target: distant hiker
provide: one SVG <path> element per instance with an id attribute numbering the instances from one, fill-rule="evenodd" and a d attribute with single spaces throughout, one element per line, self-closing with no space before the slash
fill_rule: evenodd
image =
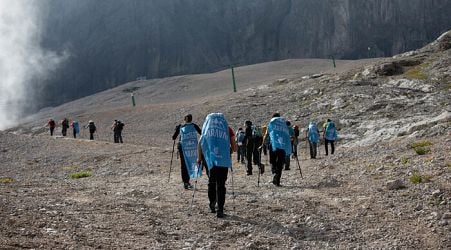
<path id="1" fill-rule="evenodd" d="M 264 138 L 262 139 L 266 140 L 269 135 L 270 139 L 270 162 L 272 166 L 273 180 L 273 184 L 280 187 L 280 181 L 282 172 L 286 157 L 291 155 L 291 144 L 288 126 L 287 126 L 284 118 L 280 117 L 280 113 L 275 113 L 270 121 L 268 125 L 267 132 Z"/>
<path id="2" fill-rule="evenodd" d="M 256 124 L 253 128 L 253 132 L 252 135 L 254 143 L 253 152 L 253 162 L 255 166 L 256 164 L 259 168 L 260 173 L 263 174 L 264 170 L 264 167 L 262 163 L 261 162 L 261 157 L 263 141 L 263 137 L 262 130 L 261 126 L 257 125 Z"/>
<path id="3" fill-rule="evenodd" d="M 66 136 L 67 134 L 67 130 L 69 127 L 69 120 L 66 118 L 65 118 L 61 121 L 62 131 L 62 136 Z"/>
<path id="4" fill-rule="evenodd" d="M 290 139 L 290 144 L 291 150 L 293 149 L 294 145 L 294 139 L 295 135 L 293 127 L 291 127 L 291 123 L 290 121 L 286 121 L 286 126 L 287 126 Z M 285 162 L 285 169 L 283 170 L 290 170 L 290 161 L 291 163 L 290 157 L 291 153 L 286 157 Z"/>
<path id="5" fill-rule="evenodd" d="M 94 134 L 96 131 L 96 127 L 93 121 L 91 119 L 88 123 L 87 127 L 86 125 L 85 127 L 89 129 L 90 136 L 90 140 L 94 140 Z"/>
<path id="6" fill-rule="evenodd" d="M 227 121 L 222 113 L 212 113 L 207 116 L 202 128 L 202 132 L 198 146 L 198 163 L 200 164 L 202 157 L 203 156 L 210 173 L 209 176 L 208 190 L 209 206 L 211 212 L 216 214 L 218 218 L 224 218 L 224 208 L 226 192 L 225 182 L 227 181 L 228 169 L 232 167 L 231 152 L 236 152 L 236 145 L 234 142 L 234 132 L 228 125 Z M 218 207 L 216 212 L 216 202 Z"/>
<path id="7" fill-rule="evenodd" d="M 122 131 L 125 125 L 124 123 L 119 120 L 114 120 L 114 122 L 111 128 L 112 128 L 114 135 L 114 143 L 123 143 L 122 135 Z"/>
<path id="8" fill-rule="evenodd" d="M 293 147 L 292 150 L 293 154 L 293 158 L 296 158 L 297 156 L 297 147 L 299 143 L 299 137 L 300 133 L 299 126 L 297 125 L 293 125 L 294 135 L 294 142 L 292 143 Z"/>
<path id="9" fill-rule="evenodd" d="M 244 162 L 245 157 L 246 153 L 246 148 L 244 144 L 245 134 L 244 130 L 240 127 L 237 132 L 236 139 L 238 148 L 237 151 L 237 162 L 245 163 Z"/>
<path id="10" fill-rule="evenodd" d="M 199 126 L 192 122 L 192 114 L 187 114 L 184 118 L 185 124 L 176 126 L 175 131 L 172 137 L 173 140 L 176 140 L 179 134 L 180 134 L 179 142 L 177 146 L 180 158 L 181 166 L 181 175 L 185 190 L 193 187 L 190 183 L 190 175 L 194 177 L 198 173 L 194 173 L 194 169 L 196 166 L 197 134 L 201 135 L 201 130 Z"/>
<path id="11" fill-rule="evenodd" d="M 316 159 L 317 153 L 317 148 L 320 137 L 318 128 L 316 122 L 312 121 L 311 121 L 306 132 L 306 136 L 309 143 L 310 153 L 311 159 Z"/>
<path id="12" fill-rule="evenodd" d="M 334 142 L 337 138 L 337 133 L 336 128 L 334 123 L 331 119 L 327 119 L 326 123 L 323 125 L 324 129 L 324 133 L 323 135 L 325 143 L 325 154 L 327 157 L 328 153 L 328 143 L 332 144 L 331 145 L 331 154 L 334 154 Z"/>
<path id="13" fill-rule="evenodd" d="M 253 161 L 252 160 L 254 149 L 253 129 L 251 121 L 246 121 L 244 125 L 245 125 L 245 140 L 246 150 L 247 170 L 247 175 L 252 175 L 252 165 Z"/>
<path id="14" fill-rule="evenodd" d="M 48 124 L 47 122 L 47 126 L 48 126 L 50 131 L 50 135 L 53 136 L 53 133 L 56 126 L 56 122 L 52 119 L 49 119 Z"/>
<path id="15" fill-rule="evenodd" d="M 74 120 L 71 125 L 71 126 L 73 129 L 73 137 L 76 138 L 76 135 L 79 134 L 80 134 L 80 130 L 79 123 L 78 121 Z"/>

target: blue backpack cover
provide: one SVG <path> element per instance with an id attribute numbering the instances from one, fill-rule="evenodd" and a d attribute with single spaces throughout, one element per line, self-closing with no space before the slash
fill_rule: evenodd
<path id="1" fill-rule="evenodd" d="M 208 169 L 210 170 L 214 167 L 222 167 L 231 168 L 232 164 L 230 152 L 230 138 L 228 124 L 223 114 L 221 113 L 212 113 L 207 116 L 202 128 L 202 133 L 200 138 L 200 142 L 204 158 L 206 162 Z"/>
<path id="2" fill-rule="evenodd" d="M 313 143 L 317 143 L 319 142 L 319 138 L 318 129 L 316 123 L 311 122 L 309 125 L 308 136 L 309 141 Z"/>
<path id="3" fill-rule="evenodd" d="M 337 138 L 337 134 L 335 124 L 332 122 L 328 122 L 326 126 L 325 133 L 325 139 L 326 139 L 330 141 L 335 141 Z"/>
<path id="4" fill-rule="evenodd" d="M 268 127 L 271 145 L 273 150 L 278 149 L 282 149 L 285 151 L 285 155 L 287 156 L 291 155 L 292 151 L 292 148 L 290 138 L 289 130 L 284 118 L 280 117 L 273 117 L 269 123 Z"/>
<path id="5" fill-rule="evenodd" d="M 182 148 L 183 156 L 185 161 L 185 165 L 189 174 L 190 178 L 196 178 L 201 176 L 202 172 L 197 163 L 197 143 L 198 145 L 197 136 L 197 132 L 193 124 L 189 123 L 181 127 L 180 132 L 180 143 Z"/>

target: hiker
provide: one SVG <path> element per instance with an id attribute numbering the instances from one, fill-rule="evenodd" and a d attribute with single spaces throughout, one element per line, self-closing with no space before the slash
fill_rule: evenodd
<path id="1" fill-rule="evenodd" d="M 270 162 L 272 166 L 273 179 L 272 183 L 277 186 L 280 186 L 280 182 L 283 166 L 285 162 L 286 157 L 291 155 L 291 148 L 292 150 L 290 139 L 289 130 L 287 125 L 285 119 L 281 117 L 279 113 L 275 113 L 269 123 L 267 128 L 267 132 L 263 138 L 264 142 L 269 136 L 270 140 L 270 145 L 269 149 L 270 157 Z"/>
<path id="2" fill-rule="evenodd" d="M 118 120 L 117 123 L 117 143 L 123 143 L 122 132 L 125 125 L 122 121 Z"/>
<path id="3" fill-rule="evenodd" d="M 61 121 L 62 129 L 62 136 L 66 136 L 67 134 L 67 130 L 69 127 L 69 120 L 66 118 L 65 118 Z"/>
<path id="4" fill-rule="evenodd" d="M 73 137 L 76 138 L 76 135 L 81 133 L 80 132 L 79 122 L 75 120 L 71 123 L 71 127 L 73 128 Z"/>
<path id="5" fill-rule="evenodd" d="M 226 192 L 225 182 L 227 181 L 228 169 L 232 167 L 231 153 L 236 151 L 236 145 L 234 142 L 234 132 L 228 125 L 227 121 L 222 113 L 212 113 L 207 116 L 202 128 L 202 133 L 198 145 L 198 162 L 200 165 L 202 157 L 203 157 L 209 170 L 208 195 L 210 212 L 215 213 L 218 218 L 224 218 L 224 208 Z"/>
<path id="6" fill-rule="evenodd" d="M 55 130 L 56 125 L 55 121 L 53 119 L 49 119 L 49 120 L 46 126 L 48 126 L 50 131 L 50 135 L 53 136 L 54 128 Z"/>
<path id="7" fill-rule="evenodd" d="M 250 121 L 246 121 L 245 124 L 245 140 L 246 150 L 247 170 L 247 176 L 252 175 L 252 165 L 253 161 L 252 160 L 254 149 L 254 144 L 253 133 L 252 122 Z"/>
<path id="8" fill-rule="evenodd" d="M 124 123 L 119 120 L 114 120 L 114 122 L 111 128 L 113 131 L 114 135 L 114 143 L 123 143 L 122 135 L 122 131 L 125 125 Z"/>
<path id="9" fill-rule="evenodd" d="M 331 154 L 334 154 L 334 142 L 337 138 L 337 133 L 336 128 L 334 123 L 331 119 L 327 119 L 326 124 L 325 122 L 323 126 L 324 128 L 324 133 L 323 135 L 325 143 L 325 154 L 327 157 L 328 153 L 328 143 L 332 144 L 331 145 Z"/>
<path id="10" fill-rule="evenodd" d="M 291 123 L 290 121 L 286 121 L 286 124 L 287 126 L 290 139 L 290 146 L 292 150 L 294 146 L 294 138 L 295 136 L 293 127 L 291 127 Z M 285 160 L 285 169 L 283 170 L 290 170 L 290 158 L 291 152 L 290 155 L 287 156 Z"/>
<path id="11" fill-rule="evenodd" d="M 320 136 L 319 135 L 319 131 L 317 125 L 315 121 L 311 121 L 306 132 L 306 137 L 309 143 L 310 153 L 311 159 L 316 159 L 317 153 L 317 148 Z"/>
<path id="12" fill-rule="evenodd" d="M 181 166 L 181 175 L 184 187 L 185 190 L 190 189 L 193 187 L 190 183 L 190 176 L 188 170 L 189 166 L 191 169 L 191 164 L 187 165 L 185 160 L 188 158 L 185 154 L 184 147 L 188 147 L 191 145 L 181 145 L 189 140 L 195 138 L 196 142 L 194 146 L 196 149 L 197 142 L 197 138 L 196 131 L 200 136 L 201 132 L 200 127 L 196 124 L 192 122 L 192 114 L 187 114 L 184 118 L 185 124 L 181 125 L 180 124 L 176 126 L 175 131 L 172 137 L 175 141 L 180 133 L 179 143 L 178 141 L 177 147 L 180 158 Z M 197 160 L 194 160 L 194 164 L 195 162 Z M 196 156 L 196 154 L 193 155 Z"/>
<path id="13" fill-rule="evenodd" d="M 294 159 L 297 158 L 297 147 L 299 143 L 299 137 L 300 133 L 299 126 L 297 125 L 293 125 L 294 137 L 294 141 L 292 145 L 293 146 L 292 150 L 293 154 L 293 157 Z"/>
<path id="14" fill-rule="evenodd" d="M 90 140 L 94 140 L 94 134 L 96 131 L 96 127 L 93 121 L 91 120 L 87 123 L 89 124 L 84 127 L 89 129 L 90 136 Z"/>
<path id="15" fill-rule="evenodd" d="M 262 174 L 264 173 L 264 166 L 261 162 L 261 157 L 263 141 L 263 136 L 262 127 L 258 125 L 255 125 L 253 128 L 253 138 L 254 142 L 253 157 L 253 163 L 258 166 L 261 175 Z"/>
<path id="16" fill-rule="evenodd" d="M 237 153 L 237 162 L 245 163 L 244 162 L 244 161 L 246 153 L 246 149 L 244 144 L 245 134 L 242 127 L 240 127 L 237 132 L 236 136 L 237 146 L 238 146 Z"/>

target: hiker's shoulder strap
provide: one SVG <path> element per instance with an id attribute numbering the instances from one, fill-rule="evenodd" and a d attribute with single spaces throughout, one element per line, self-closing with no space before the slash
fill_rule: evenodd
<path id="1" fill-rule="evenodd" d="M 194 127 L 198 133 L 199 134 L 201 134 L 201 129 L 197 124 L 193 123 Z"/>

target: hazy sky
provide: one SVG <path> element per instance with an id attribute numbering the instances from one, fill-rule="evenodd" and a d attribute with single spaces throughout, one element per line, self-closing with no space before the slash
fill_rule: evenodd
<path id="1" fill-rule="evenodd" d="M 42 50 L 39 46 L 40 40 L 40 9 L 38 5 L 39 0 L 0 0 L 0 109 L 0 130 L 10 127 L 15 125 L 21 117 L 25 107 L 33 103 L 33 98 L 30 97 L 39 85 L 38 79 L 44 80 L 49 73 L 61 62 L 62 58 L 51 52 Z"/>

